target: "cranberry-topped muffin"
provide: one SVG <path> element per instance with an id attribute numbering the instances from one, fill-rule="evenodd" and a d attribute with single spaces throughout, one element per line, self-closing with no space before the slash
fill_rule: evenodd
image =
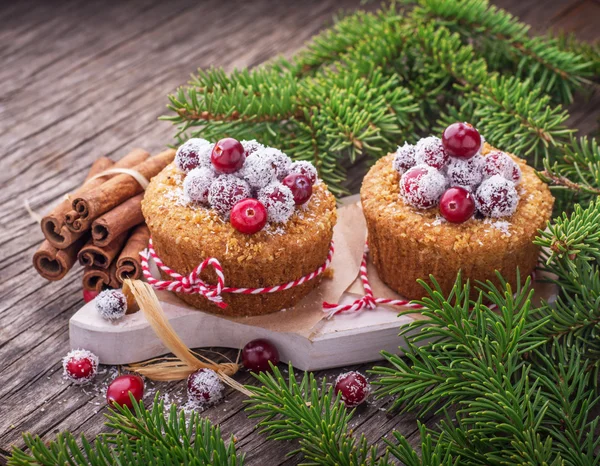
<path id="1" fill-rule="evenodd" d="M 428 281 L 432 274 L 445 293 L 449 293 L 460 269 L 464 278 L 473 282 L 490 280 L 497 283 L 496 270 L 514 287 L 518 268 L 522 277 L 532 273 L 537 263 L 540 248 L 532 243 L 540 229 L 544 229 L 551 216 L 553 198 L 548 188 L 522 158 L 496 149 L 484 142 L 477 130 L 467 123 L 454 123 L 444 131 L 442 138 L 432 136 L 421 139 L 414 145 L 406 143 L 394 153 L 380 159 L 367 174 L 361 187 L 361 200 L 367 225 L 370 253 L 380 278 L 391 288 L 408 299 L 420 299 L 424 294 L 424 288 L 416 282 L 418 278 Z"/>
<path id="2" fill-rule="evenodd" d="M 240 141 L 228 137 L 213 144 L 195 137 L 179 147 L 175 160 L 150 182 L 142 204 L 143 213 L 151 233 L 155 251 L 166 265 L 180 274 L 187 275 L 205 259 L 211 257 L 218 259 L 223 269 L 226 287 L 245 288 L 259 288 L 285 284 L 311 273 L 325 263 L 329 250 L 336 218 L 335 198 L 319 178 L 313 165 L 305 161 L 294 162 L 280 150 L 264 146 L 256 141 Z M 320 277 L 286 290 L 265 294 L 221 294 L 227 306 L 222 309 L 199 294 L 178 294 L 181 299 L 202 310 L 233 316 L 246 316 L 264 314 L 291 307 L 318 285 Z M 213 270 L 205 270 L 201 277 L 205 282 L 215 284 L 217 280 Z"/>

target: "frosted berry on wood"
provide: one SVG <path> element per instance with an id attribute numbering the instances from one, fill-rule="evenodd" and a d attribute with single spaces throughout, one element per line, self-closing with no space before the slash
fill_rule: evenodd
<path id="1" fill-rule="evenodd" d="M 472 217 L 475 212 L 475 204 L 472 193 L 461 187 L 452 187 L 447 190 L 440 199 L 440 204 L 439 206 L 441 215 L 447 220 L 452 223 L 463 223 Z"/>
<path id="2" fill-rule="evenodd" d="M 279 183 L 272 183 L 258 192 L 258 200 L 266 207 L 268 215 L 268 220 L 275 223 L 283 223 L 287 222 L 294 212 L 295 206 L 294 196 L 289 188 Z"/>
<path id="3" fill-rule="evenodd" d="M 288 175 L 283 179 L 282 184 L 288 187 L 291 191 L 296 205 L 301 205 L 305 203 L 309 200 L 312 195 L 312 185 L 308 177 L 301 174 L 293 173 Z"/>
<path id="4" fill-rule="evenodd" d="M 244 367 L 249 370 L 257 373 L 271 371 L 271 367 L 269 363 L 276 365 L 279 363 L 279 354 L 277 349 L 270 341 L 263 339 L 257 339 L 251 341 L 245 345 L 242 351 L 242 359 Z"/>
<path id="5" fill-rule="evenodd" d="M 415 148 L 415 157 L 416 165 L 420 165 L 424 164 L 437 169 L 442 169 L 448 164 L 449 156 L 445 150 L 440 139 L 434 136 L 423 138 L 418 141 Z"/>
<path id="6" fill-rule="evenodd" d="M 364 402 L 370 393 L 370 386 L 366 378 L 360 373 L 355 371 L 339 374 L 336 380 L 334 389 L 336 394 L 341 393 L 341 399 L 347 407 L 351 408 L 358 406 Z"/>
<path id="7" fill-rule="evenodd" d="M 188 200 L 204 204 L 208 203 L 209 190 L 212 183 L 216 178 L 215 172 L 209 168 L 205 167 L 199 167 L 191 170 L 184 179 L 183 187 L 184 193 Z"/>
<path id="8" fill-rule="evenodd" d="M 211 405 L 217 403 L 223 398 L 224 386 L 216 372 L 210 369 L 202 368 L 189 375 L 187 381 L 187 389 L 188 397 L 191 401 L 200 405 Z"/>
<path id="9" fill-rule="evenodd" d="M 95 298 L 95 309 L 102 318 L 106 320 L 113 321 L 121 319 L 127 313 L 127 299 L 121 290 L 113 289 L 103 291 Z"/>
<path id="10" fill-rule="evenodd" d="M 175 157 L 175 163 L 178 168 L 185 173 L 187 173 L 193 169 L 199 167 L 210 167 L 210 156 L 214 145 L 203 139 L 199 138 L 192 138 L 187 141 L 178 148 Z"/>
<path id="11" fill-rule="evenodd" d="M 267 211 L 264 205 L 256 199 L 249 198 L 238 202 L 233 208 L 230 215 L 230 221 L 233 227 L 240 232 L 248 235 L 256 233 L 264 228 L 267 222 Z"/>
<path id="12" fill-rule="evenodd" d="M 98 357 L 90 351 L 82 349 L 76 349 L 69 352 L 62 360 L 63 370 L 63 376 L 74 383 L 82 385 L 90 382 L 96 376 L 99 362 Z"/>
<path id="13" fill-rule="evenodd" d="M 398 146 L 397 150 L 394 157 L 393 164 L 393 168 L 401 175 L 411 168 L 416 164 L 415 150 L 415 146 L 405 142 L 404 146 Z"/>
<path id="14" fill-rule="evenodd" d="M 130 396 L 130 392 L 136 401 L 141 401 L 144 393 L 144 382 L 142 378 L 136 375 L 129 374 L 116 377 L 110 384 L 107 389 L 106 398 L 108 404 L 112 406 L 117 405 L 125 406 L 132 410 L 133 406 Z"/>
<path id="15" fill-rule="evenodd" d="M 400 182 L 400 195 L 406 203 L 414 207 L 425 209 L 433 207 L 438 204 L 439 199 L 445 190 L 447 185 L 447 181 L 443 174 L 434 168 L 426 165 L 420 165 L 412 168 L 402 175 Z"/>
<path id="16" fill-rule="evenodd" d="M 246 198 L 251 197 L 251 190 L 249 186 L 244 180 L 240 179 L 235 176 L 231 175 L 223 175 L 214 180 L 209 189 L 208 201 L 211 207 L 216 210 L 219 214 L 228 219 L 233 206 L 238 202 Z"/>
<path id="17" fill-rule="evenodd" d="M 499 175 L 495 175 L 483 181 L 477 190 L 475 197 L 476 208 L 485 216 L 495 218 L 506 217 L 512 215 L 516 210 L 519 199 L 514 183 Z"/>
<path id="18" fill-rule="evenodd" d="M 473 126 L 468 123 L 457 122 L 452 124 L 445 129 L 443 133 L 442 140 L 443 145 L 447 153 L 454 157 L 466 159 L 473 157 L 480 149 L 482 143 L 480 134 Z"/>
<path id="19" fill-rule="evenodd" d="M 246 157 L 243 145 L 235 139 L 231 138 L 223 138 L 216 143 L 212 150 L 211 157 L 211 161 L 214 167 L 217 172 L 229 174 L 238 171 L 244 163 Z"/>
<path id="20" fill-rule="evenodd" d="M 295 173 L 304 175 L 308 177 L 312 186 L 316 183 L 318 177 L 318 173 L 315 167 L 310 162 L 306 161 L 296 161 L 291 164 L 289 170 L 289 174 Z"/>
<path id="21" fill-rule="evenodd" d="M 518 184 L 521 179 L 521 170 L 518 164 L 506 153 L 499 151 L 492 151 L 484 158 L 483 174 L 485 178 L 489 178 L 495 175 L 500 175 L 509 180 Z"/>

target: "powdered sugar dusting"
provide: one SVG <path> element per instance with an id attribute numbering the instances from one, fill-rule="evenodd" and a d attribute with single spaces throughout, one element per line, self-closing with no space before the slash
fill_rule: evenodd
<path id="1" fill-rule="evenodd" d="M 253 189 L 258 190 L 265 187 L 276 180 L 276 171 L 273 167 L 270 159 L 265 157 L 261 157 L 260 152 L 249 155 L 246 159 L 245 163 L 241 170 L 236 175 L 245 180 Z"/>
<path id="2" fill-rule="evenodd" d="M 318 176 L 317 171 L 313 164 L 307 161 L 296 161 L 291 164 L 289 170 L 289 174 L 295 173 L 304 175 L 308 177 L 312 185 L 316 183 Z"/>
<path id="3" fill-rule="evenodd" d="M 450 181 L 450 186 L 458 186 L 473 191 L 481 182 L 483 178 L 483 172 L 484 158 L 480 155 L 476 155 L 468 159 L 464 159 L 453 157 L 450 158 L 447 167 L 447 175 Z"/>
<path id="4" fill-rule="evenodd" d="M 440 138 L 433 136 L 428 136 L 430 137 L 423 138 L 418 141 L 415 148 L 415 157 L 416 165 L 425 164 L 438 169 L 441 169 L 446 166 L 449 156 L 444 149 Z"/>
<path id="5" fill-rule="evenodd" d="M 492 220 L 491 218 L 487 218 L 483 220 L 485 224 L 488 224 L 493 228 L 500 231 L 505 235 L 510 237 L 512 235 L 510 231 L 510 227 L 513 225 L 509 222 L 504 220 Z"/>
<path id="6" fill-rule="evenodd" d="M 199 405 L 200 407 L 217 403 L 223 398 L 224 390 L 224 386 L 215 371 L 208 369 L 200 369 L 188 376 L 187 387 L 187 391 L 189 400 L 191 403 Z"/>
<path id="7" fill-rule="evenodd" d="M 212 183 L 217 177 L 214 171 L 206 167 L 198 167 L 190 171 L 185 178 L 183 184 L 183 192 L 185 197 L 188 201 L 197 202 L 205 204 L 208 203 L 208 196 L 210 187 Z"/>
<path id="8" fill-rule="evenodd" d="M 83 349 L 73 349 L 62 359 L 63 373 L 63 378 L 64 378 L 76 384 L 82 385 L 87 384 L 96 376 L 99 363 L 99 358 L 93 352 Z M 75 360 L 87 359 L 92 364 L 92 370 L 87 376 L 81 376 L 81 374 L 71 374 L 68 370 L 68 362 Z"/>
<path id="9" fill-rule="evenodd" d="M 212 168 L 210 157 L 214 144 L 209 143 L 207 140 L 200 138 L 191 138 L 179 147 L 176 153 L 175 160 L 176 166 L 182 171 L 186 173 L 195 168 L 202 167 Z"/>
<path id="10" fill-rule="evenodd" d="M 486 156 L 483 168 L 483 174 L 485 178 L 489 178 L 495 175 L 500 175 L 508 180 L 512 181 L 517 184 L 520 182 L 522 174 L 519 165 L 506 153 L 499 151 L 493 151 Z"/>
<path id="11" fill-rule="evenodd" d="M 417 165 L 406 172 L 402 177 L 400 181 L 400 195 L 406 203 L 414 207 L 423 208 L 430 208 L 438 204 L 440 196 L 443 194 L 447 186 L 447 180 L 441 172 L 430 166 L 426 165 Z"/>
<path id="12" fill-rule="evenodd" d="M 258 192 L 258 200 L 266 206 L 269 221 L 277 223 L 283 223 L 287 222 L 294 212 L 295 204 L 292 192 L 288 187 L 278 183 L 272 183 Z"/>
<path id="13" fill-rule="evenodd" d="M 479 211 L 487 217 L 498 218 L 512 215 L 516 210 L 519 199 L 514 183 L 506 179 L 500 175 L 495 175 L 483 181 L 477 190 L 475 197 L 476 206 Z"/>
<path id="14" fill-rule="evenodd" d="M 243 180 L 231 174 L 227 174 L 220 176 L 213 181 L 209 189 L 208 199 L 210 206 L 226 219 L 228 219 L 232 208 L 238 202 L 246 198 L 251 197 L 251 190 L 249 185 Z"/>
<path id="15" fill-rule="evenodd" d="M 244 140 L 240 141 L 244 149 L 244 152 L 246 156 L 247 157 L 258 151 L 262 150 L 266 147 L 264 145 L 260 143 L 253 139 L 254 140 Z"/>
<path id="16" fill-rule="evenodd" d="M 277 149 L 270 147 L 266 147 L 265 149 L 259 152 L 261 157 L 266 158 L 270 163 L 275 172 L 276 177 L 280 181 L 287 176 L 290 167 L 292 163 L 291 159 L 285 154 L 281 151 Z"/>
<path id="17" fill-rule="evenodd" d="M 124 294 L 119 290 L 104 290 L 95 298 L 94 302 L 96 310 L 103 319 L 113 321 L 120 319 L 126 314 L 127 308 L 127 301 Z"/>

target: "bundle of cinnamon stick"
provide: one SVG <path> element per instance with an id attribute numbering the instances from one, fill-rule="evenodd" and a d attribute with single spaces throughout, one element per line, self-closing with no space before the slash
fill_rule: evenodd
<path id="1" fill-rule="evenodd" d="M 82 186 L 69 195 L 41 220 L 41 226 L 45 239 L 33 258 L 34 267 L 42 277 L 54 281 L 62 279 L 77 261 L 84 267 L 83 284 L 84 289 L 99 291 L 106 287 L 119 288 L 125 278 L 139 279 L 142 274 L 139 253 L 147 246 L 150 232 L 144 223 L 141 208 L 141 203 L 147 182 L 174 159 L 175 151 L 167 150 L 154 156 L 141 149 L 134 149 L 117 162 L 103 156 L 94 162 Z"/>

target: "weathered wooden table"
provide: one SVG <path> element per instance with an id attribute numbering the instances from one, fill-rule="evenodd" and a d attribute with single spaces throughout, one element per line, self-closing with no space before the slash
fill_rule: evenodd
<path id="1" fill-rule="evenodd" d="M 172 141 L 173 127 L 156 119 L 165 112 L 166 94 L 183 84 L 197 67 L 222 66 L 229 69 L 256 65 L 276 54 L 290 55 L 328 23 L 339 8 L 356 9 L 360 0 L 308 0 L 296 3 L 273 0 L 239 1 L 146 0 L 133 2 L 70 2 L 2 2 L 0 9 L 0 203 L 2 207 L 0 218 L 0 464 L 4 464 L 11 444 L 21 445 L 20 432 L 29 430 L 48 439 L 65 428 L 92 437 L 103 429 L 104 402 L 101 387 L 115 375 L 107 370 L 93 387 L 85 390 L 62 381 L 60 359 L 68 349 L 68 319 L 82 304 L 79 269 L 59 283 L 48 283 L 38 276 L 31 265 L 31 257 L 43 236 L 24 208 L 26 198 L 35 210 L 43 213 L 80 182 L 92 160 L 101 155 L 121 156 L 128 147 L 141 146 L 154 153 Z M 590 40 L 599 38 L 600 0 L 543 1 L 521 0 L 496 0 L 498 4 L 534 26 L 534 30 L 543 32 L 549 27 L 575 31 L 580 38 Z M 285 457 L 295 446 L 284 442 L 266 442 L 243 412 L 242 394 L 231 392 L 225 402 L 205 412 L 210 419 L 221 424 L 224 435 L 234 434 L 250 465 L 297 464 L 299 456 Z M 412 415 L 390 416 L 384 412 L 389 403 L 386 399 L 371 403 L 359 411 L 351 425 L 357 432 L 364 432 L 373 443 L 394 429 L 415 440 L 416 423 Z M 598 95 L 573 104 L 571 124 L 586 133 L 597 127 Z M 182 383 L 155 384 L 153 388 L 176 399 L 183 397 Z M 316 375 L 333 379 L 341 370 L 331 370 Z M 237 377 L 244 384 L 252 380 L 246 372 Z M 424 421 L 435 424 L 435 417 Z"/>

